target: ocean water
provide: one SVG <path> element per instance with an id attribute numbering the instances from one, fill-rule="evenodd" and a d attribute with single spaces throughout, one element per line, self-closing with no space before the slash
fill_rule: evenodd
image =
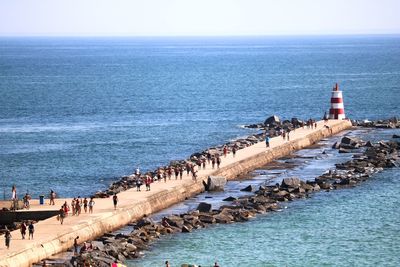
<path id="1" fill-rule="evenodd" d="M 0 38 L 0 194 L 7 198 L 11 196 L 11 185 L 16 184 L 20 196 L 28 190 L 35 197 L 54 189 L 61 197 L 86 196 L 105 188 L 118 177 L 132 173 L 134 169 L 151 170 L 172 160 L 187 158 L 191 153 L 249 134 L 252 130 L 241 128 L 245 124 L 261 122 L 268 116 L 277 114 L 284 118 L 320 118 L 329 107 L 330 91 L 336 81 L 343 90 L 346 115 L 354 119 L 374 119 L 400 115 L 400 36 L 335 36 L 329 37 L 208 38 Z M 399 266 L 399 173 L 397 168 L 382 173 L 355 189 L 316 194 L 312 199 L 291 203 L 282 212 L 260 217 L 250 223 L 229 225 L 191 233 L 185 236 L 175 235 L 158 243 L 139 266 L 161 266 L 164 259 L 172 259 L 173 264 L 192 261 L 207 267 L 216 259 L 224 266 Z M 371 133 L 372 137 L 378 138 L 379 134 Z"/>
<path id="2" fill-rule="evenodd" d="M 0 38 L 0 189 L 6 197 L 10 197 L 11 187 L 14 183 L 21 195 L 28 191 L 34 196 L 54 190 L 62 197 L 86 196 L 105 188 L 118 177 L 132 173 L 134 169 L 151 170 L 172 160 L 186 158 L 192 153 L 252 132 L 239 127 L 244 124 L 262 122 L 268 115 L 277 114 L 283 117 L 320 118 L 329 107 L 330 91 L 335 82 L 339 82 L 344 91 L 344 102 L 347 115 L 351 118 L 379 118 L 399 115 L 400 83 L 400 36 L 359 36 L 355 37 L 291 37 L 245 38 Z"/>

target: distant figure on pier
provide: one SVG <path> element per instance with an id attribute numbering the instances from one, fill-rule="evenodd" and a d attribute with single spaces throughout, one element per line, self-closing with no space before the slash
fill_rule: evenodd
<path id="1" fill-rule="evenodd" d="M 95 202 L 93 199 L 93 197 L 92 197 L 89 202 L 88 204 L 89 208 L 89 213 L 93 213 L 93 209 Z"/>
<path id="2" fill-rule="evenodd" d="M 6 230 L 5 235 L 5 245 L 7 248 L 8 250 L 10 246 L 11 237 L 12 238 L 11 234 L 9 230 Z"/>
<path id="3" fill-rule="evenodd" d="M 64 208 L 64 206 L 61 206 L 61 207 L 59 211 L 59 219 L 61 226 L 63 223 L 64 219 L 66 215 Z"/>
<path id="4" fill-rule="evenodd" d="M 150 175 L 146 175 L 145 182 L 146 187 L 146 191 L 150 191 L 150 187 L 152 182 L 152 177 L 151 179 Z"/>
<path id="5" fill-rule="evenodd" d="M 12 187 L 12 198 L 13 202 L 15 200 L 17 200 L 17 194 L 16 187 L 14 184 Z"/>
<path id="6" fill-rule="evenodd" d="M 116 211 L 118 200 L 118 198 L 116 192 L 113 196 L 113 202 L 114 208 Z"/>
<path id="7" fill-rule="evenodd" d="M 87 213 L 88 201 L 86 197 L 85 197 L 83 201 L 84 212 Z"/>
<path id="8" fill-rule="evenodd" d="M 28 237 L 29 235 L 28 239 L 32 239 L 33 241 L 34 227 L 33 222 L 31 221 L 28 227 L 28 232 L 29 234 Z"/>
<path id="9" fill-rule="evenodd" d="M 30 207 L 30 201 L 31 197 L 27 192 L 23 198 L 23 204 L 25 209 L 29 209 Z"/>
<path id="10" fill-rule="evenodd" d="M 223 153 L 225 158 L 227 155 L 228 150 L 226 144 L 223 148 Z"/>
<path id="11" fill-rule="evenodd" d="M 136 179 L 136 185 L 137 191 L 141 191 L 140 186 L 141 188 L 142 182 L 142 180 L 140 176 L 139 175 Z"/>
<path id="12" fill-rule="evenodd" d="M 52 190 L 51 189 L 50 196 L 50 205 L 55 205 L 55 201 L 56 193 Z"/>
<path id="13" fill-rule="evenodd" d="M 218 170 L 220 168 L 221 160 L 220 156 L 217 154 L 217 158 L 216 161 Z"/>
<path id="14" fill-rule="evenodd" d="M 20 230 L 22 239 L 25 239 L 27 226 L 26 225 L 25 221 L 23 221 L 21 225 L 21 226 Z"/>
<path id="15" fill-rule="evenodd" d="M 79 249 L 78 242 L 79 236 L 77 236 L 74 240 L 74 246 L 73 244 L 74 248 L 74 255 L 77 255 L 78 253 L 78 247 Z"/>
<path id="16" fill-rule="evenodd" d="M 267 149 L 268 148 L 270 147 L 270 137 L 268 136 L 266 136 L 265 141 Z"/>
<path id="17" fill-rule="evenodd" d="M 234 157 L 235 157 L 237 151 L 237 147 L 236 144 L 235 144 L 232 149 L 233 158 Z"/>

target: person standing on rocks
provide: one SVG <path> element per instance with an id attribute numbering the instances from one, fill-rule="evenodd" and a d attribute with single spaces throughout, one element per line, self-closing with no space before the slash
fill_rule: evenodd
<path id="1" fill-rule="evenodd" d="M 33 241 L 34 227 L 33 222 L 31 221 L 28 227 L 29 237 L 28 236 L 29 241 L 31 238 Z"/>
<path id="2" fill-rule="evenodd" d="M 114 208 L 116 211 L 118 200 L 118 198 L 116 192 L 113 196 L 113 202 Z"/>
<path id="3" fill-rule="evenodd" d="M 223 153 L 225 158 L 227 155 L 228 150 L 226 144 L 223 148 Z"/>
<path id="4" fill-rule="evenodd" d="M 234 157 L 235 157 L 237 151 L 237 147 L 236 144 L 235 144 L 232 149 L 233 158 Z"/>
<path id="5" fill-rule="evenodd" d="M 26 223 L 23 221 L 21 225 L 21 226 L 20 230 L 22 239 L 25 239 L 27 226 L 26 227 Z"/>
<path id="6" fill-rule="evenodd" d="M 11 237 L 12 238 L 11 234 L 9 230 L 6 230 L 5 235 L 5 245 L 7 248 L 8 250 L 10 246 Z"/>

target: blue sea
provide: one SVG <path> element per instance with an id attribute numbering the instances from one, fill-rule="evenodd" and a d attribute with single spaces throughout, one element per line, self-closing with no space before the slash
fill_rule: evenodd
<path id="1" fill-rule="evenodd" d="M 331 89 L 337 81 L 343 92 L 346 115 L 353 119 L 376 119 L 400 115 L 400 36 L 383 36 L 263 37 L 225 38 L 0 38 L 0 196 L 10 198 L 12 185 L 16 185 L 20 198 L 27 191 L 35 197 L 54 190 L 62 197 L 87 196 L 105 188 L 113 181 L 139 167 L 143 170 L 152 170 L 173 160 L 186 158 L 192 153 L 252 133 L 251 129 L 243 129 L 242 125 L 261 122 L 270 115 L 276 114 L 283 118 L 321 118 L 329 108 Z M 251 223 L 218 228 L 211 232 L 203 231 L 176 241 L 180 246 L 169 245 L 182 256 L 192 255 L 192 249 L 199 250 L 205 246 L 209 251 L 218 251 L 218 259 L 228 267 L 231 257 L 246 256 L 248 261 L 241 265 L 242 257 L 234 265 L 248 266 L 398 266 L 399 240 L 398 189 L 399 175 L 397 170 L 380 173 L 385 179 L 372 180 L 356 189 L 333 194 L 331 200 L 315 198 L 293 212 L 264 217 Z M 389 188 L 378 203 L 374 188 L 385 187 Z M 326 216 L 347 205 L 353 208 L 339 216 Z M 269 242 L 272 236 L 277 240 L 267 249 L 258 250 L 260 242 Z M 360 233 L 354 239 L 346 240 L 348 233 Z M 220 244 L 221 236 L 230 237 Z M 272 257 L 257 257 L 263 253 Z M 196 234 L 203 242 L 196 242 Z M 231 244 L 232 239 L 243 240 Z M 389 221 L 379 219 L 384 215 Z M 283 223 L 286 229 L 278 229 Z"/>

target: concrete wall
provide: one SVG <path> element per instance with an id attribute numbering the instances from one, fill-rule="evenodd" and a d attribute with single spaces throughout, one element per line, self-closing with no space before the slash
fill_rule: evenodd
<path id="1" fill-rule="evenodd" d="M 230 165 L 224 167 L 218 170 L 214 175 L 219 176 L 223 176 L 229 179 L 233 179 L 239 175 L 247 173 L 257 168 L 261 167 L 274 160 L 288 155 L 294 151 L 302 149 L 316 143 L 320 140 L 340 132 L 344 130 L 352 127 L 351 122 L 349 121 L 343 121 L 329 128 L 323 128 L 315 132 L 311 133 L 304 138 L 295 140 L 293 141 L 287 142 L 277 147 L 272 148 L 269 150 L 256 155 L 245 159 Z"/>
<path id="2" fill-rule="evenodd" d="M 93 239 L 102 235 L 110 231 L 114 231 L 125 226 L 129 223 L 140 218 L 145 214 L 150 214 L 159 211 L 196 195 L 205 190 L 200 178 L 198 181 L 160 192 L 152 196 L 149 200 L 133 205 L 122 210 L 105 213 L 100 218 L 89 220 L 83 224 L 76 225 L 73 232 L 65 233 L 61 233 L 55 238 L 38 243 L 29 248 L 9 256 L 5 259 L 0 259 L 0 266 L 29 266 L 34 263 L 46 258 L 54 254 L 64 251 L 73 246 L 73 241 L 76 236 L 79 236 L 81 241 Z M 267 152 L 263 152 L 252 157 L 224 167 L 219 170 L 213 175 L 224 176 L 229 179 L 233 179 L 240 174 L 246 173 L 264 165 L 273 160 L 289 154 L 294 151 L 311 145 L 326 137 L 351 127 L 350 121 L 342 121 L 329 129 L 324 128 L 313 133 L 300 140 L 288 142 L 281 146 L 273 148 Z"/>

